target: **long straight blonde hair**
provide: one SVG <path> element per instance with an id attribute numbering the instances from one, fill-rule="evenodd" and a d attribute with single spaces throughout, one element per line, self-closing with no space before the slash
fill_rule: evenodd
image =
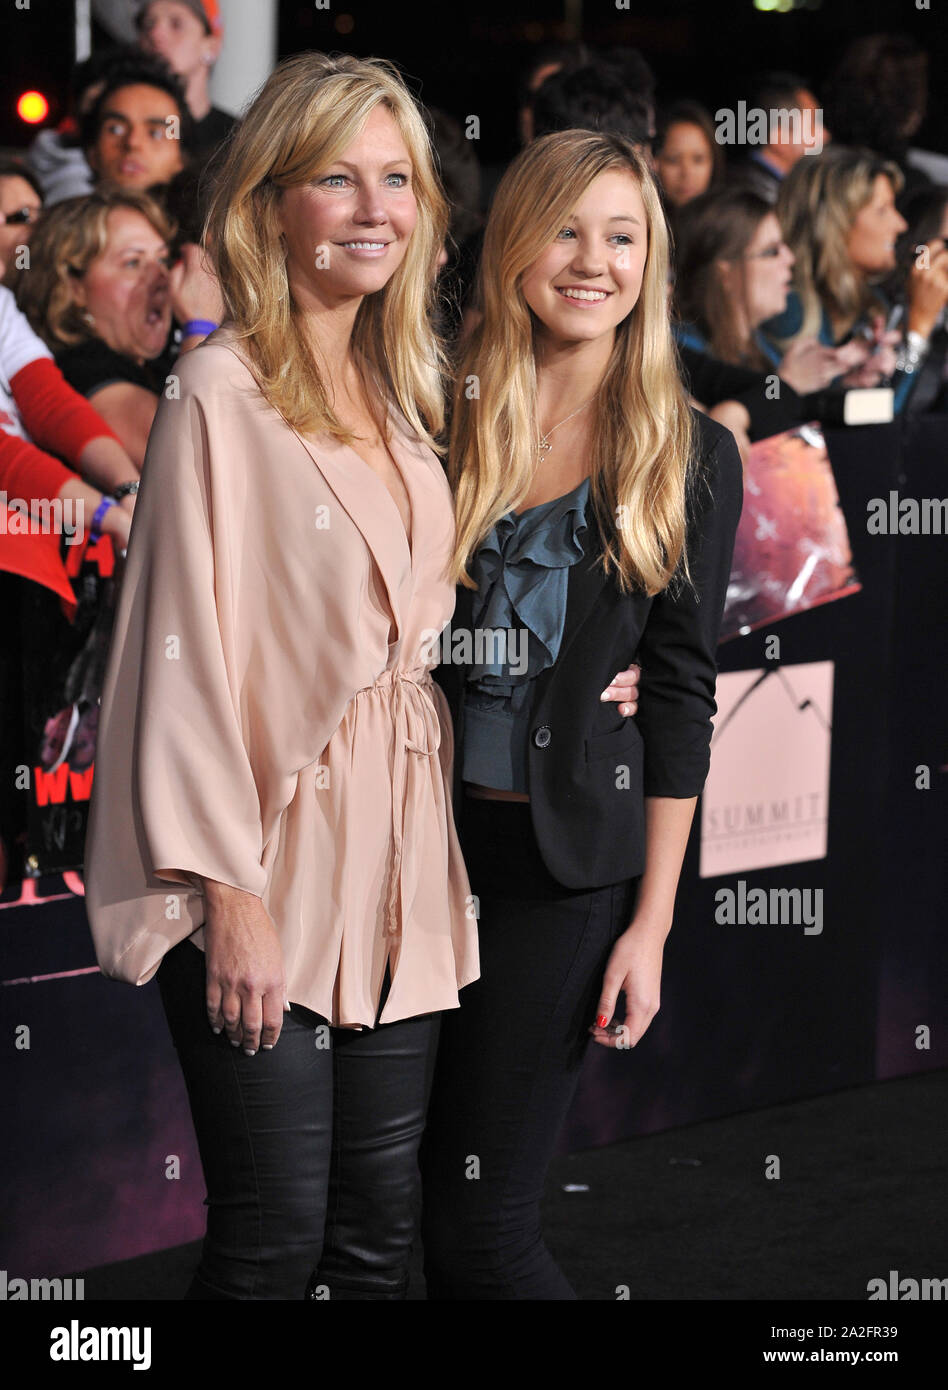
<path id="1" fill-rule="evenodd" d="M 648 246 L 640 296 L 633 310 L 616 328 L 614 346 L 601 383 L 593 433 L 590 496 L 603 538 L 602 564 L 607 574 L 614 572 L 621 592 L 637 586 L 651 596 L 667 588 L 679 565 L 688 574 L 686 549 L 687 499 L 693 432 L 691 413 L 677 366 L 667 306 L 668 234 L 655 182 L 634 146 L 622 136 L 575 129 L 547 135 L 527 146 L 508 168 L 496 191 L 485 232 L 478 287 L 483 316 L 469 341 L 456 376 L 448 466 L 456 495 L 457 543 L 450 576 L 467 587 L 475 587 L 467 568 L 474 553 L 500 517 L 523 500 L 534 477 L 538 438 L 535 345 L 536 321 L 521 291 L 523 273 L 555 238 L 591 181 L 606 171 L 624 170 L 633 176 L 643 200 L 648 222 Z M 470 382 L 476 382 L 477 393 L 470 399 Z"/>
<path id="2" fill-rule="evenodd" d="M 782 182 L 776 208 L 786 242 L 796 257 L 793 285 L 802 303 L 803 319 L 798 335 L 813 336 L 819 333 L 822 310 L 826 309 L 836 338 L 851 329 L 859 318 L 882 303 L 864 276 L 854 267 L 846 245 L 856 214 L 871 201 L 877 176 L 886 177 L 897 195 L 905 182 L 899 166 L 868 150 L 832 145 L 816 156 L 800 159 Z"/>
<path id="3" fill-rule="evenodd" d="M 328 387 L 314 360 L 291 295 L 278 223 L 280 198 L 284 189 L 303 186 L 341 155 L 376 107 L 383 104 L 391 113 L 410 153 L 418 217 L 402 262 L 382 290 L 364 297 L 356 317 L 351 340 L 417 433 L 434 449 L 444 425 L 445 356 L 432 324 L 435 296 L 437 257 L 447 231 L 448 207 L 437 176 L 426 121 L 398 70 L 386 60 L 309 52 L 290 57 L 278 66 L 260 90 L 230 138 L 214 188 L 203 239 L 216 264 L 227 313 L 245 344 L 266 399 L 300 432 L 328 432 L 347 444 L 356 438 L 333 413 Z"/>

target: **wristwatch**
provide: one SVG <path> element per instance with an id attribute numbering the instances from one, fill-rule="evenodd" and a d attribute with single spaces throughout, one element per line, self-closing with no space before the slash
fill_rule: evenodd
<path id="1" fill-rule="evenodd" d="M 917 370 L 929 351 L 929 340 L 917 332 L 909 330 L 906 334 L 904 343 L 897 356 L 895 370 L 907 374 L 912 374 Z"/>

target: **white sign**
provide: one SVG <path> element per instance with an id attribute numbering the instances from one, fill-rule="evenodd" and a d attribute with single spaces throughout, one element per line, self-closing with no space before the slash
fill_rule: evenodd
<path id="1" fill-rule="evenodd" d="M 702 795 L 700 877 L 706 878 L 826 857 L 834 665 L 827 661 L 718 675 L 716 697 L 718 707 L 712 739 L 710 772 Z"/>

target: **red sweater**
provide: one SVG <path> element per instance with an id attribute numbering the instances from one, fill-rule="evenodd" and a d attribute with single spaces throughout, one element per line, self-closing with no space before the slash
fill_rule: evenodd
<path id="1" fill-rule="evenodd" d="M 33 443 L 0 428 L 0 488 L 10 497 L 56 499 L 65 482 L 77 474 L 52 454 L 58 454 L 76 464 L 87 444 L 97 437 L 118 438 L 87 400 L 70 387 L 50 358 L 37 358 L 14 375 L 10 383 L 23 426 Z"/>
<path id="2" fill-rule="evenodd" d="M 51 359 L 40 356 L 14 374 L 9 383 L 24 428 L 36 443 L 7 432 L 0 417 L 0 492 L 28 502 L 57 498 L 65 482 L 78 475 L 47 450 L 54 450 L 76 464 L 87 444 L 96 437 L 118 438 L 88 402 L 67 383 Z M 54 532 L 0 534 L 0 569 L 16 572 L 57 592 L 71 621 L 76 609 L 76 600 L 60 550 L 60 537 Z M 69 550 L 70 573 L 74 573 L 81 556 Z M 89 540 L 76 550 L 85 552 Z"/>

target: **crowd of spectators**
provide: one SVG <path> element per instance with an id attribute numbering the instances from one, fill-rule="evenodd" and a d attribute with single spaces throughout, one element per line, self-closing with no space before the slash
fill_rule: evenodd
<path id="1" fill-rule="evenodd" d="M 538 48 L 521 74 L 517 131 L 522 144 L 559 129 L 592 128 L 625 137 L 645 155 L 658 181 L 672 235 L 674 270 L 668 289 L 683 374 L 695 404 L 732 429 L 745 455 L 751 443 L 812 419 L 838 421 L 844 392 L 887 387 L 890 413 L 947 410 L 948 158 L 911 145 L 926 115 L 927 55 L 907 39 L 874 34 L 851 43 L 819 94 L 800 73 L 762 72 L 742 97 L 745 110 L 765 113 L 762 139 L 730 144 L 722 135 L 720 117 L 687 96 L 657 105 L 660 83 L 637 50 L 617 48 L 601 53 L 580 42 Z M 212 105 L 208 83 L 224 37 L 216 0 L 146 0 L 137 11 L 137 45 L 96 54 L 73 72 L 70 118 L 58 129 L 43 129 L 21 155 L 0 162 L 0 490 L 39 508 L 44 498 L 81 498 L 92 518 L 90 537 L 109 536 L 121 557 L 158 399 L 177 355 L 196 346 L 219 324 L 224 310 L 202 228 L 218 155 L 235 120 Z M 453 217 L 439 260 L 441 330 L 449 346 L 460 347 L 477 317 L 477 264 L 490 188 L 462 121 L 446 110 L 430 109 L 430 127 Z M 43 570 L 25 537 L 12 546 L 8 526 L 0 552 L 0 570 L 36 580 Z M 0 888 L 6 854 L 0 847 Z"/>
<path id="2" fill-rule="evenodd" d="M 751 443 L 813 418 L 841 425 L 847 392 L 877 388 L 851 417 L 880 421 L 903 412 L 948 410 L 945 309 L 948 302 L 948 157 L 909 144 L 925 119 L 928 56 L 909 39 L 874 34 L 852 42 L 827 80 L 822 100 L 804 76 L 789 72 L 761 72 L 740 99 L 745 118 L 759 118 L 744 142 L 731 136 L 738 110 L 711 112 L 689 97 L 655 107 L 656 78 L 635 50 L 596 52 L 583 43 L 553 45 L 538 51 L 521 84 L 519 122 L 522 141 L 574 125 L 614 132 L 631 140 L 650 162 L 662 192 L 674 250 L 673 280 L 669 287 L 682 368 L 696 404 L 733 430 L 745 456 Z M 476 275 L 468 274 L 462 286 L 455 328 L 462 339 L 478 317 Z M 461 263 L 477 264 L 468 251 Z"/>

